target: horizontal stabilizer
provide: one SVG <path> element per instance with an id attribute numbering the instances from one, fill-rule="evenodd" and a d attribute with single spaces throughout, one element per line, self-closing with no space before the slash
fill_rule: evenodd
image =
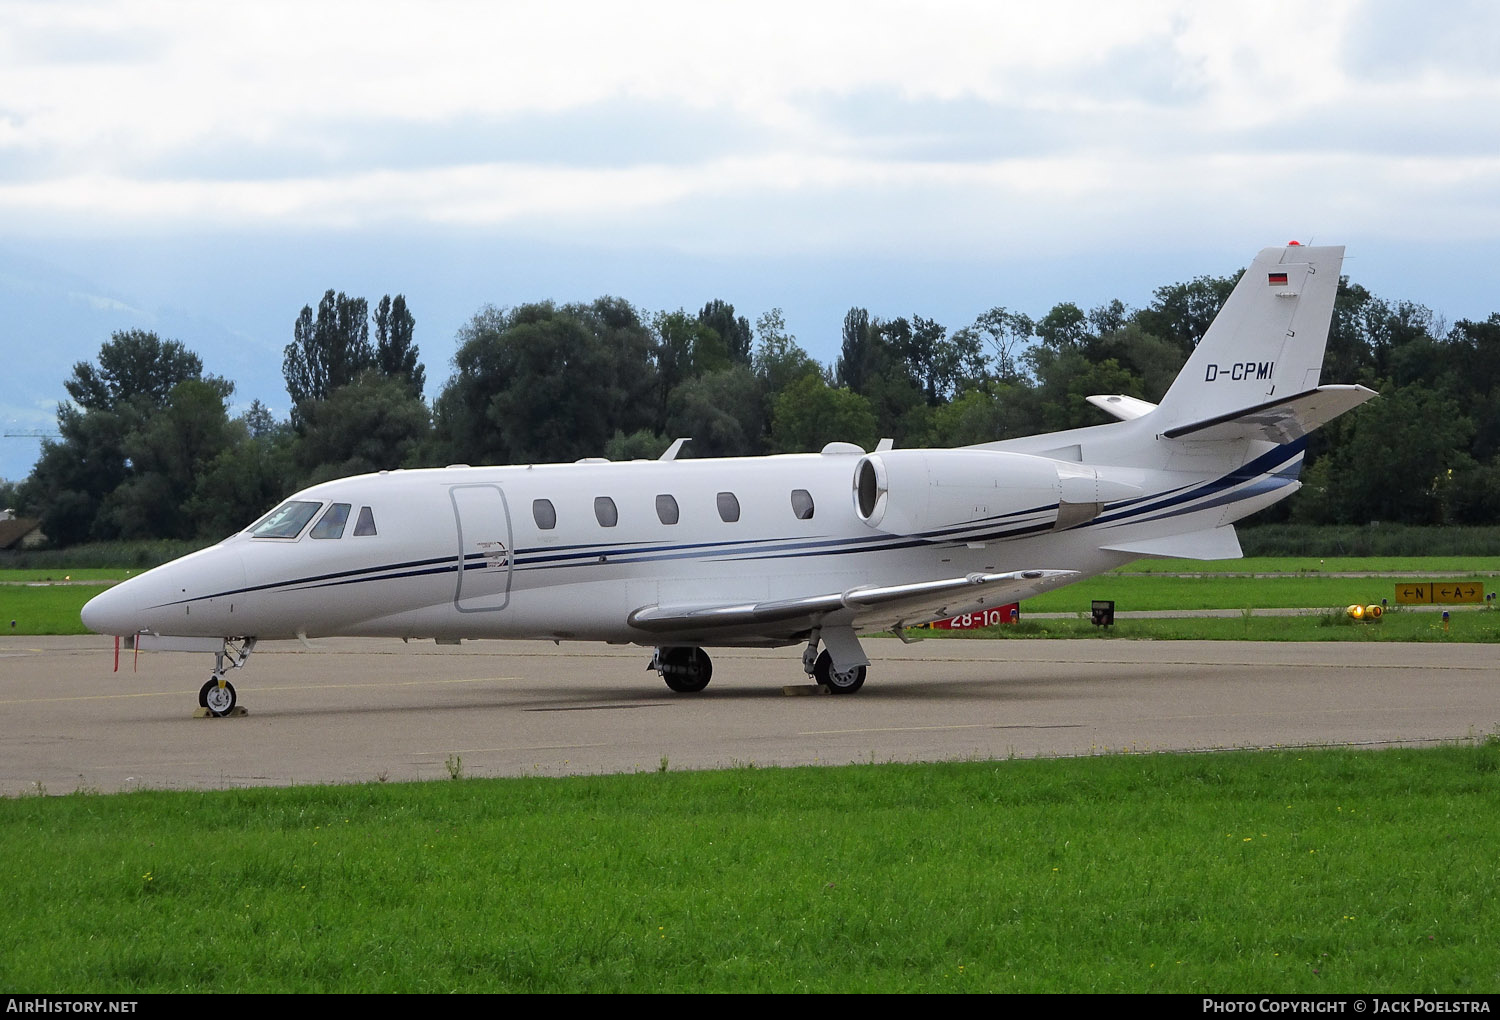
<path id="1" fill-rule="evenodd" d="M 628 621 L 635 628 L 654 633 L 709 633 L 725 629 L 752 629 L 768 635 L 785 635 L 818 626 L 826 615 L 843 611 L 857 621 L 868 617 L 915 619 L 935 615 L 946 606 L 999 605 L 1024 598 L 1078 576 L 1077 572 L 1065 570 L 1026 570 L 1006 573 L 972 573 L 963 577 L 883 586 L 862 586 L 831 594 L 753 603 L 643 606 L 629 614 Z"/>
<path id="2" fill-rule="evenodd" d="M 1156 409 L 1156 404 L 1134 397 L 1122 394 L 1110 394 L 1108 395 L 1092 395 L 1085 397 L 1089 403 L 1122 420 L 1131 420 L 1142 416 Z"/>
<path id="3" fill-rule="evenodd" d="M 1168 439 L 1189 438 L 1195 440 L 1260 439 L 1281 443 L 1294 441 L 1336 417 L 1376 396 L 1376 392 L 1360 385 L 1327 385 L 1223 415 L 1167 429 L 1162 435 Z"/>
<path id="4" fill-rule="evenodd" d="M 1236 559 L 1244 557 L 1233 525 L 1219 527 L 1182 535 L 1175 535 L 1101 546 L 1103 550 L 1134 554 L 1141 557 L 1209 560 Z"/>

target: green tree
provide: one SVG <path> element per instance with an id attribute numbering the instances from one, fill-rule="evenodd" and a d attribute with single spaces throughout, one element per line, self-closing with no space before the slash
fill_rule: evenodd
<path id="1" fill-rule="evenodd" d="M 1011 312 L 1002 306 L 996 306 L 978 316 L 973 324 L 955 335 L 955 339 L 965 353 L 966 365 L 960 373 L 960 382 L 978 383 L 983 377 L 983 363 L 980 353 L 985 342 L 993 349 L 994 376 L 1002 381 L 1009 382 L 1018 379 L 1021 373 L 1020 353 L 1037 329 L 1032 319 L 1024 314 Z"/>
<path id="2" fill-rule="evenodd" d="M 729 369 L 732 361 L 722 338 L 702 317 L 694 318 L 680 308 L 672 312 L 659 312 L 653 317 L 651 325 L 651 358 L 654 365 L 658 392 L 657 424 L 665 426 L 668 404 L 674 392 L 687 381 L 705 374 Z"/>
<path id="3" fill-rule="evenodd" d="M 276 420 L 259 400 L 255 400 L 247 411 L 229 423 L 230 439 L 226 446 L 206 464 L 198 475 L 186 509 L 203 537 L 226 536 L 243 529 L 267 512 L 298 487 L 298 473 L 293 465 L 292 450 L 297 435 L 288 422 Z"/>
<path id="4" fill-rule="evenodd" d="M 752 338 L 750 325 L 747 318 L 735 316 L 734 306 L 719 299 L 712 299 L 698 314 L 698 321 L 717 335 L 722 343 L 726 356 L 732 364 L 750 365 L 752 352 Z"/>
<path id="5" fill-rule="evenodd" d="M 673 392 L 669 409 L 667 434 L 673 437 L 686 436 L 692 438 L 692 455 L 697 457 L 754 455 L 764 452 L 764 438 L 767 431 L 765 405 L 759 380 L 747 366 L 735 365 L 685 382 Z"/>
<path id="6" fill-rule="evenodd" d="M 369 339 L 369 320 L 366 301 L 329 289 L 320 301 L 315 318 L 311 306 L 304 306 L 294 323 L 294 340 L 284 348 L 283 372 L 287 390 L 292 400 L 294 421 L 301 415 L 303 406 L 312 401 L 326 399 L 334 390 L 352 383 L 361 373 L 375 364 L 375 350 Z"/>
<path id="7" fill-rule="evenodd" d="M 788 331 L 781 308 L 773 308 L 756 320 L 757 344 L 752 365 L 768 400 L 772 401 L 791 384 L 809 375 L 822 376 L 822 367 L 797 342 L 796 337 Z"/>
<path id="8" fill-rule="evenodd" d="M 223 388 L 208 381 L 189 379 L 174 385 L 165 404 L 128 433 L 123 444 L 130 466 L 126 479 L 105 497 L 99 514 L 105 532 L 126 539 L 166 538 L 183 539 L 197 537 L 202 530 L 192 502 L 198 480 L 215 458 L 229 445 L 232 437 Z"/>
<path id="9" fill-rule="evenodd" d="M 171 437 L 161 432 L 168 420 L 183 430 L 182 441 L 195 458 L 204 452 L 196 444 L 218 435 L 224 414 L 222 406 L 234 387 L 221 377 L 202 377 L 202 360 L 176 340 L 161 341 L 154 333 L 135 330 L 116 332 L 101 348 L 97 364 L 79 362 L 64 385 L 75 401 L 61 404 L 58 410 L 59 441 L 44 441 L 39 461 L 23 487 L 24 501 L 42 516 L 44 530 L 59 546 L 126 535 L 145 535 L 159 522 L 165 529 L 158 538 L 180 533 L 183 527 L 173 511 L 189 493 L 175 488 L 183 477 L 166 449 Z M 187 381 L 207 388 L 178 391 Z M 205 414 L 209 421 L 192 420 L 193 411 Z M 166 470 L 166 477 L 151 477 Z"/>
<path id="10" fill-rule="evenodd" d="M 875 345 L 878 338 L 878 327 L 872 329 L 870 317 L 865 308 L 851 308 L 846 314 L 843 324 L 840 355 L 835 365 L 835 379 L 838 385 L 860 394 L 877 368 Z"/>
<path id="11" fill-rule="evenodd" d="M 878 422 L 868 400 L 846 388 L 831 388 L 820 377 L 806 376 L 786 389 L 777 400 L 773 412 L 771 446 L 775 452 L 814 452 L 831 441 L 853 442 L 869 450 L 877 438 Z"/>
<path id="12" fill-rule="evenodd" d="M 1172 284 L 1157 288 L 1151 305 L 1135 314 L 1135 321 L 1147 332 L 1177 346 L 1184 359 L 1189 356 L 1218 313 L 1243 274 L 1243 270 L 1224 277 L 1200 276 L 1188 282 Z"/>
<path id="13" fill-rule="evenodd" d="M 1449 331 L 1441 346 L 1448 370 L 1445 374 L 1457 399 L 1474 420 L 1475 430 L 1471 451 L 1477 461 L 1486 462 L 1500 454 L 1500 313 L 1493 313 L 1484 321 L 1459 320 Z"/>
<path id="14" fill-rule="evenodd" d="M 672 440 L 661 434 L 647 429 L 640 429 L 628 435 L 618 429 L 605 447 L 604 456 L 611 461 L 650 460 L 658 459 L 671 445 Z"/>
<path id="15" fill-rule="evenodd" d="M 1386 388 L 1379 400 L 1350 412 L 1340 441 L 1305 471 L 1304 489 L 1293 509 L 1293 519 L 1315 523 L 1365 523 L 1371 521 L 1417 524 L 1450 523 L 1454 473 L 1472 463 L 1465 450 L 1473 433 L 1473 423 L 1451 397 L 1419 385 Z"/>
<path id="16" fill-rule="evenodd" d="M 1023 379 L 1013 379 L 1009 381 L 995 380 L 983 386 L 963 390 L 949 403 L 934 410 L 927 434 L 919 440 L 920 445 L 938 447 L 967 446 L 1033 434 L 1040 431 L 1038 424 L 1041 418 L 1036 390 Z"/>
<path id="17" fill-rule="evenodd" d="M 293 459 L 304 485 L 344 476 L 415 465 L 431 428 L 431 416 L 422 398 L 413 395 L 404 380 L 369 371 L 353 383 L 336 389 L 327 399 L 305 405 L 302 426 L 293 448 Z"/>
<path id="18" fill-rule="evenodd" d="M 454 373 L 434 406 L 437 450 L 448 460 L 472 463 L 536 463 L 600 455 L 617 429 L 627 434 L 653 426 L 658 392 L 651 334 L 632 307 L 617 298 L 602 298 L 589 305 L 528 304 L 507 310 L 485 308 L 460 330 Z"/>
<path id="19" fill-rule="evenodd" d="M 401 381 L 413 396 L 421 397 L 425 383 L 425 369 L 419 360 L 419 350 L 414 341 L 415 320 L 408 309 L 403 295 L 398 295 L 393 299 L 385 294 L 377 305 L 372 317 L 375 330 L 373 362 L 384 376 Z"/>
<path id="20" fill-rule="evenodd" d="M 114 411 L 124 403 L 131 402 L 139 407 L 164 407 L 174 386 L 185 380 L 202 378 L 202 364 L 200 358 L 175 339 L 163 341 L 151 332 L 134 329 L 114 332 L 110 340 L 101 347 L 97 366 L 87 362 L 74 363 L 72 378 L 65 380 L 64 385 L 75 404 L 85 411 Z"/>

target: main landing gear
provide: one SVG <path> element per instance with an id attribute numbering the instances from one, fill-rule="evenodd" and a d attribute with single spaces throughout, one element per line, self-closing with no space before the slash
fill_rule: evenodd
<path id="1" fill-rule="evenodd" d="M 813 631 L 802 657 L 803 670 L 831 694 L 852 694 L 860 690 L 866 679 L 868 662 L 851 627 L 840 627 Z M 693 646 L 674 646 L 657 648 L 647 668 L 658 672 L 672 691 L 680 693 L 698 693 L 707 687 L 712 675 L 712 664 L 709 655 L 701 648 Z M 819 652 L 820 642 L 829 646 Z"/>
<path id="2" fill-rule="evenodd" d="M 254 647 L 255 639 L 250 637 L 237 646 L 229 640 L 225 640 L 221 650 L 215 652 L 216 666 L 210 677 L 200 689 L 198 698 L 200 706 L 212 717 L 223 717 L 231 715 L 237 706 L 237 694 L 234 687 L 224 676 L 229 670 L 242 668 Z"/>
<path id="3" fill-rule="evenodd" d="M 820 653 L 815 662 L 812 674 L 819 684 L 827 688 L 832 694 L 851 694 L 860 690 L 866 680 L 867 666 L 860 665 L 841 670 L 834 666 L 832 657 L 827 650 Z"/>
<path id="4" fill-rule="evenodd" d="M 712 675 L 712 665 L 710 657 L 700 648 L 688 646 L 677 646 L 657 649 L 648 669 L 656 670 L 672 690 L 679 693 L 697 693 L 707 687 Z"/>

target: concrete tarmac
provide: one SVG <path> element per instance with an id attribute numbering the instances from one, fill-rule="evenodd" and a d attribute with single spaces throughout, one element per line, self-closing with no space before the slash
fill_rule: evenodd
<path id="1" fill-rule="evenodd" d="M 817 694 L 800 670 L 800 650 L 712 650 L 715 678 L 699 695 L 675 695 L 646 667 L 648 649 L 538 642 L 468 642 L 458 648 L 385 640 L 263 644 L 232 678 L 247 714 L 227 719 L 194 718 L 198 691 L 213 663 L 207 654 L 121 652 L 120 672 L 112 672 L 112 640 L 94 637 L 0 639 L 0 795 L 145 788 L 198 788 L 441 779 L 454 767 L 466 776 L 558 775 L 723 767 L 817 765 L 1317 745 L 1391 746 L 1469 739 L 1500 731 L 1500 667 L 1494 646 L 1463 644 L 1177 642 L 937 639 L 906 645 L 889 638 L 864 643 L 873 661 L 865 689 L 852 697 Z"/>

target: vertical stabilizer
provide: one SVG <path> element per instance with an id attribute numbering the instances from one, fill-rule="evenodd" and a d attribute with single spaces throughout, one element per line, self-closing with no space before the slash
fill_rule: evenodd
<path id="1" fill-rule="evenodd" d="M 1296 245 L 1263 249 L 1250 265 L 1154 413 L 1160 434 L 1174 427 L 1280 401 L 1318 386 L 1344 251 L 1342 246 L 1315 247 Z"/>

